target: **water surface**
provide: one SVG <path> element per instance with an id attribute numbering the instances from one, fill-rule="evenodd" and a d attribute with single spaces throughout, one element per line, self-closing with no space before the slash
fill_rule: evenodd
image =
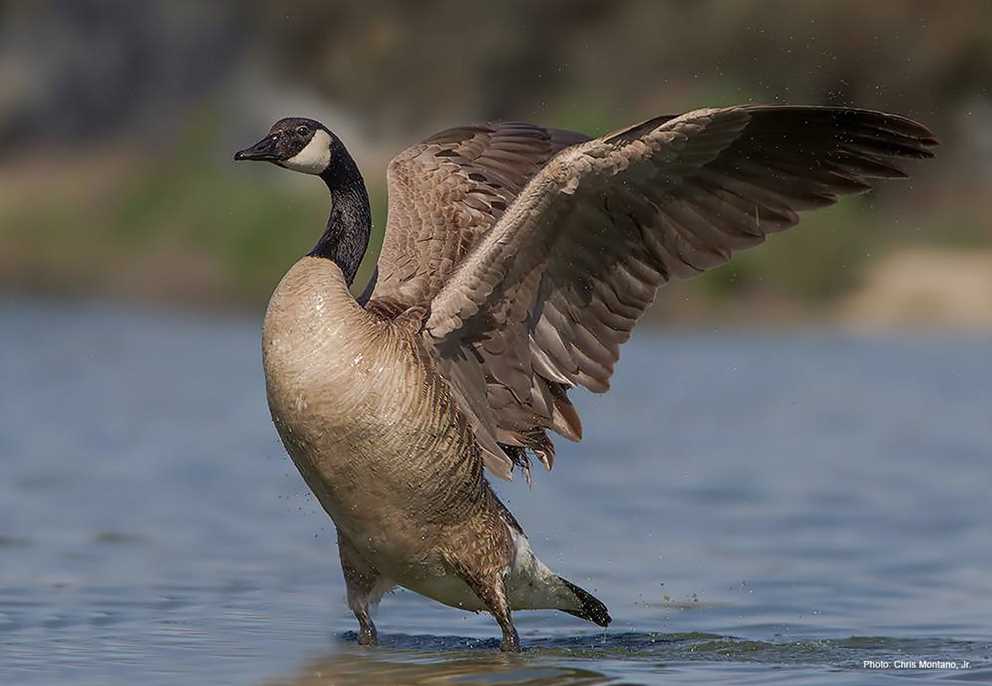
<path id="1" fill-rule="evenodd" d="M 823 332 L 764 335 L 717 331 L 688 334 L 641 331 L 625 349 L 610 395 L 575 394 L 588 437 L 578 446 L 560 440 L 555 472 L 498 487 L 546 563 L 606 601 L 616 621 L 606 632 L 561 613 L 517 613 L 516 620 L 527 651 L 518 657 L 497 654 L 497 629 L 489 617 L 458 612 L 402 591 L 386 597 L 376 619 L 384 645 L 372 651 L 354 646 L 354 621 L 346 607 L 332 527 L 283 453 L 265 411 L 255 320 L 145 313 L 122 308 L 25 302 L 0 306 L 0 663 L 2 684 L 600 684 L 605 683 L 864 684 L 904 677 L 939 683 L 992 681 L 992 339 L 894 335 L 867 339 Z M 960 669 L 865 669 L 864 660 L 955 660 Z"/>

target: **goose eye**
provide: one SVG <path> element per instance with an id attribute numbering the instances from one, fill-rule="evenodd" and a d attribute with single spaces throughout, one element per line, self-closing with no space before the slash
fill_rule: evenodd
<path id="1" fill-rule="evenodd" d="M 303 136 L 309 133 L 309 129 L 306 125 L 302 125 L 297 128 L 297 133 L 302 136 Z"/>

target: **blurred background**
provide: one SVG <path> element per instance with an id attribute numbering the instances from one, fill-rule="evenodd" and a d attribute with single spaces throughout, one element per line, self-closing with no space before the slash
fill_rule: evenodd
<path id="1" fill-rule="evenodd" d="M 700 279 L 662 290 L 654 320 L 804 323 L 824 319 L 855 325 L 992 327 L 992 46 L 992 5 L 981 3 L 883 2 L 774 2 L 602 2 L 594 0 L 483 3 L 447 2 L 167 2 L 0 1 L 0 286 L 5 292 L 165 303 L 179 307 L 261 309 L 281 273 L 317 239 L 326 216 L 326 192 L 310 179 L 231 163 L 231 152 L 258 139 L 276 117 L 310 115 L 339 133 L 360 163 L 372 194 L 377 232 L 386 223 L 385 164 L 396 152 L 437 130 L 470 121 L 509 117 L 597 134 L 664 112 L 748 102 L 854 105 L 905 114 L 929 125 L 943 142 L 935 161 L 908 165 L 913 178 L 806 217 L 802 227 Z M 373 262 L 381 235 L 377 233 L 366 262 Z"/>
<path id="2" fill-rule="evenodd" d="M 879 683 L 862 663 L 891 657 L 971 660 L 968 683 L 992 679 L 992 515 L 992 365 L 992 2 L 794 1 L 256 1 L 0 0 L 0 613 L 0 684 L 424 684 L 787 683 L 808 686 Z M 529 651 L 519 660 L 496 656 L 493 622 L 401 591 L 386 598 L 377 622 L 385 645 L 375 652 L 356 649 L 330 521 L 310 495 L 270 426 L 259 354 L 260 313 L 280 276 L 317 241 L 328 215 L 326 190 L 312 178 L 230 159 L 283 115 L 313 116 L 339 134 L 359 162 L 372 194 L 376 231 L 359 284 L 375 259 L 386 217 L 385 167 L 395 153 L 440 129 L 478 120 L 513 118 L 598 134 L 663 113 L 750 102 L 859 106 L 901 113 L 929 125 L 942 142 L 935 159 L 906 164 L 911 177 L 806 216 L 799 227 L 697 279 L 669 284 L 624 352 L 609 395 L 572 394 L 587 430 L 583 443 L 559 442 L 555 473 L 495 485 L 549 565 L 607 601 L 615 620 L 607 634 L 559 612 L 518 613 L 515 620 Z"/>

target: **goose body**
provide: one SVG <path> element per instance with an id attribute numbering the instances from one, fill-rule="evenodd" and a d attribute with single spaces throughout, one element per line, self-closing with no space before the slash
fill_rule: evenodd
<path id="1" fill-rule="evenodd" d="M 795 211 L 831 204 L 839 195 L 867 190 L 869 179 L 904 176 L 891 160 L 901 157 L 927 157 L 936 141 L 925 127 L 902 117 L 863 110 L 748 106 L 659 117 L 598 139 L 523 123 L 497 123 L 446 130 L 399 154 L 389 166 L 390 214 L 375 281 L 357 301 L 349 292 L 371 230 L 368 196 L 357 166 L 337 137 L 316 120 L 281 119 L 259 143 L 236 154 L 235 159 L 262 160 L 322 178 L 333 203 L 326 229 L 314 248 L 288 271 L 273 293 L 265 318 L 262 345 L 268 402 L 277 432 L 304 479 L 335 524 L 350 606 L 360 624 L 359 642 L 373 644 L 377 635 L 368 611 L 397 584 L 453 607 L 490 612 L 501 626 L 504 650 L 520 649 L 511 610 L 558 609 L 604 626 L 611 622 L 606 606 L 587 592 L 555 574 L 535 556 L 524 531 L 490 488 L 485 471 L 508 479 L 515 468 L 530 476 L 530 455 L 551 469 L 555 452 L 548 431 L 579 441 L 583 428 L 566 392 L 575 386 L 605 392 L 622 344 L 660 286 L 672 278 L 691 276 L 799 221 Z"/>
<path id="2" fill-rule="evenodd" d="M 521 529 L 482 477 L 482 456 L 470 427 L 418 339 L 419 319 L 415 316 L 382 318 L 360 306 L 351 295 L 343 274 L 334 261 L 308 256 L 293 266 L 276 288 L 266 312 L 262 346 L 268 401 L 277 431 L 303 477 L 337 527 L 344 564 L 357 567 L 365 563 L 374 568 L 376 578 L 363 602 L 370 602 L 397 584 L 450 606 L 476 611 L 488 609 L 464 577 L 468 568 L 480 576 L 505 578 L 509 609 L 560 609 L 582 614 L 586 596 L 579 595 L 535 558 Z"/>

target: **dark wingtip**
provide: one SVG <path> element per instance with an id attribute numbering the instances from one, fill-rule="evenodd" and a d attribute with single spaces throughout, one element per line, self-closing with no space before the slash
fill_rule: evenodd
<path id="1" fill-rule="evenodd" d="M 579 601 L 580 605 L 580 609 L 576 610 L 562 610 L 567 613 L 598 625 L 605 628 L 613 621 L 606 606 L 590 593 L 562 577 L 557 577 L 576 597 Z"/>

